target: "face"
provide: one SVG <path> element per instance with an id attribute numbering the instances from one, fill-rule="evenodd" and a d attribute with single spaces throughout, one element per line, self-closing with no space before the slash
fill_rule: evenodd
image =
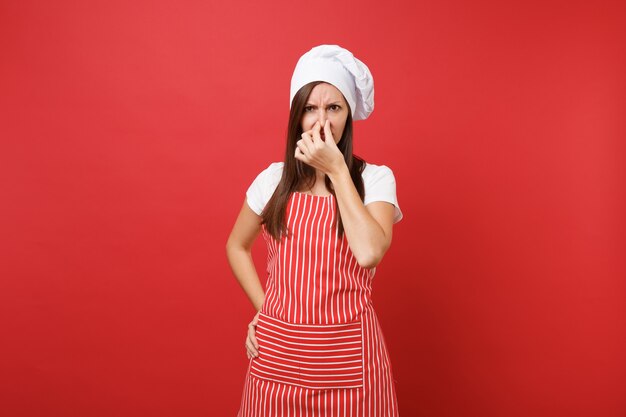
<path id="1" fill-rule="evenodd" d="M 305 105 L 301 123 L 302 130 L 305 131 L 311 130 L 316 121 L 319 121 L 321 126 L 323 127 L 327 119 L 330 121 L 330 127 L 335 143 L 339 142 L 342 136 L 349 112 L 347 103 L 342 93 L 334 86 L 328 83 L 320 83 L 313 88 Z M 324 132 L 322 128 L 320 134 L 324 140 Z"/>

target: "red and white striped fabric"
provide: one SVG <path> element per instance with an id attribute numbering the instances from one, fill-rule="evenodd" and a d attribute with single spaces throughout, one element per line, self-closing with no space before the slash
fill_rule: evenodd
<path id="1" fill-rule="evenodd" d="M 238 417 L 277 416 L 300 417 L 339 416 L 399 416 L 391 365 L 383 335 L 371 302 L 371 288 L 373 271 L 363 268 L 357 263 L 349 247 L 346 236 L 339 238 L 333 223 L 335 215 L 335 196 L 317 196 L 295 192 L 290 198 L 286 212 L 287 225 L 292 234 L 277 242 L 263 229 L 263 235 L 268 246 L 266 295 L 256 330 L 260 356 L 250 359 Z"/>
<path id="2" fill-rule="evenodd" d="M 332 325 L 312 325 L 292 324 L 260 314 L 256 331 L 256 335 L 259 344 L 264 346 L 257 359 L 252 364 L 251 374 L 258 378 L 315 389 L 350 388 L 363 387 L 362 346 L 361 322 Z"/>

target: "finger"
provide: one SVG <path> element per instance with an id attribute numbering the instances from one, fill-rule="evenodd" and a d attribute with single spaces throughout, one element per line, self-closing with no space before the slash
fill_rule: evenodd
<path id="1" fill-rule="evenodd" d="M 248 337 L 247 341 L 249 346 L 252 353 L 257 354 L 258 354 L 258 348 L 259 346 L 256 338 L 253 332 L 248 332 Z"/>
<path id="2" fill-rule="evenodd" d="M 322 141 L 320 132 L 321 128 L 321 125 L 319 121 L 318 122 L 317 120 L 312 129 L 312 138 L 314 142 L 321 141 Z"/>
<path id="3" fill-rule="evenodd" d="M 298 141 L 296 144 L 294 157 L 298 158 L 296 159 L 301 159 L 302 155 L 303 155 L 302 151 L 299 146 Z"/>
<path id="4" fill-rule="evenodd" d="M 258 344 L 255 333 L 256 333 L 255 325 L 251 324 L 250 323 L 248 334 L 250 339 L 255 347 L 258 349 Z"/>
<path id="5" fill-rule="evenodd" d="M 311 139 L 302 139 L 297 142 L 296 143 L 297 146 L 304 155 L 308 156 L 312 150 L 311 148 L 313 145 L 313 143 Z"/>
<path id="6" fill-rule="evenodd" d="M 324 130 L 326 142 L 327 142 L 332 145 L 336 145 L 330 126 L 330 121 L 328 118 L 325 123 L 323 128 Z"/>
<path id="7" fill-rule="evenodd" d="M 307 163 L 306 158 L 305 156 L 300 149 L 296 146 L 296 149 L 294 154 L 294 158 L 301 161 Z"/>
<path id="8" fill-rule="evenodd" d="M 246 347 L 248 351 L 251 355 L 255 357 L 258 356 L 258 352 L 254 347 L 252 343 L 249 338 L 246 341 Z"/>
<path id="9" fill-rule="evenodd" d="M 313 138 L 314 132 L 316 130 L 312 129 L 307 131 L 306 131 L 301 134 L 301 139 L 303 143 L 313 143 L 314 141 L 314 136 Z"/>

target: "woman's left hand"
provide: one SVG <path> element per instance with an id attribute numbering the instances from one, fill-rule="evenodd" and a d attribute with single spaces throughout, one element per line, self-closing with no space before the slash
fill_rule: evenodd
<path id="1" fill-rule="evenodd" d="M 318 120 L 311 130 L 302 133 L 302 139 L 296 143 L 295 158 L 327 174 L 338 170 L 341 166 L 341 164 L 345 164 L 344 156 L 337 146 L 331 132 L 330 125 L 330 121 L 328 119 L 323 127 L 325 138 L 323 141 L 320 134 L 321 125 Z"/>

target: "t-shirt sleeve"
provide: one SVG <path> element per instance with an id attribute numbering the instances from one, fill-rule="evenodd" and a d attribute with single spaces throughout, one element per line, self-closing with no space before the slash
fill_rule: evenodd
<path id="1" fill-rule="evenodd" d="M 267 203 L 273 194 L 280 180 L 282 164 L 281 162 L 276 162 L 271 164 L 265 169 L 258 174 L 249 187 L 246 192 L 246 199 L 248 206 L 258 215 L 260 216 Z"/>
<path id="2" fill-rule="evenodd" d="M 403 218 L 403 214 L 399 206 L 396 193 L 396 183 L 394 175 L 391 169 L 384 165 L 376 166 L 368 175 L 364 177 L 365 194 L 364 199 L 364 206 L 375 201 L 385 201 L 394 205 L 395 209 L 394 220 L 394 224 L 398 222 Z"/>

